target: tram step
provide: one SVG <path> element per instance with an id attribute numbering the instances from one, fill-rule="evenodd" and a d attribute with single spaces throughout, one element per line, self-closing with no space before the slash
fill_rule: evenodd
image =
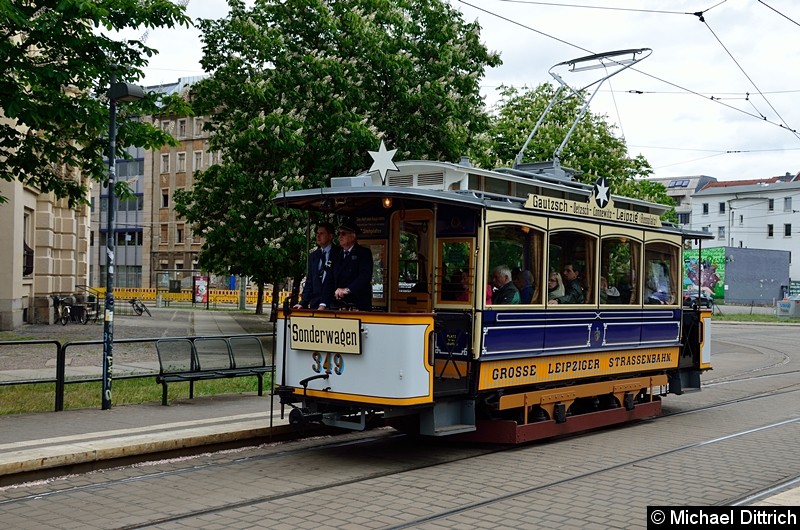
<path id="1" fill-rule="evenodd" d="M 447 436 L 455 434 L 465 433 L 472 432 L 476 430 L 476 426 L 473 424 L 457 424 L 451 425 L 443 426 L 434 430 L 433 435 L 436 436 Z"/>

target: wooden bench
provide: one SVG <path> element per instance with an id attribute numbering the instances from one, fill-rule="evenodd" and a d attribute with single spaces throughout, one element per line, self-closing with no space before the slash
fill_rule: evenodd
<path id="1" fill-rule="evenodd" d="M 258 395 L 263 396 L 263 374 L 274 372 L 274 367 L 266 363 L 261 342 L 258 337 L 248 336 L 238 336 L 229 338 L 217 337 L 183 338 L 166 338 L 156 341 L 160 368 L 156 381 L 162 385 L 162 405 L 168 405 L 168 384 L 172 382 L 189 382 L 189 397 L 193 398 L 195 381 L 222 378 L 253 376 L 258 377 Z"/>

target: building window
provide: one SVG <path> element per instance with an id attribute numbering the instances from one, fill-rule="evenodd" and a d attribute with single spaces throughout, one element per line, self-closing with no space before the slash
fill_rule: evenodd
<path id="1" fill-rule="evenodd" d="M 785 224 L 784 225 L 784 236 L 787 237 L 791 237 L 791 224 L 789 223 Z"/>
<path id="2" fill-rule="evenodd" d="M 719 226 L 718 229 L 718 239 L 720 240 L 724 240 L 725 238 L 725 227 L 723 226 Z"/>
<path id="3" fill-rule="evenodd" d="M 170 121 L 168 120 L 163 120 L 165 121 L 161 121 L 161 127 L 163 131 L 169 131 L 171 127 L 170 126 Z"/>
<path id="4" fill-rule="evenodd" d="M 740 214 L 739 219 L 739 225 L 742 226 L 743 226 L 743 215 Z"/>
<path id="5" fill-rule="evenodd" d="M 181 119 L 179 120 L 178 121 L 178 134 L 179 138 L 183 138 L 186 137 L 186 119 Z"/>
<path id="6" fill-rule="evenodd" d="M 703 203 L 702 206 L 702 214 L 704 215 L 708 215 L 709 213 L 709 204 L 707 203 Z"/>
<path id="7" fill-rule="evenodd" d="M 690 224 L 691 214 L 689 213 L 679 213 L 678 216 L 678 220 L 680 224 L 684 225 L 688 225 Z"/>
<path id="8" fill-rule="evenodd" d="M 23 216 L 23 277 L 28 277 L 32 275 L 34 267 L 34 251 L 32 247 L 28 245 L 27 241 L 33 241 L 33 212 L 26 209 Z"/>
<path id="9" fill-rule="evenodd" d="M 787 197 L 785 198 L 784 199 L 784 211 L 787 212 L 791 212 L 792 210 L 792 197 Z"/>
<path id="10" fill-rule="evenodd" d="M 161 173 L 169 173 L 170 169 L 170 155 L 169 153 L 165 153 L 161 155 Z"/>
<path id="11" fill-rule="evenodd" d="M 726 206 L 725 202 L 720 202 L 719 205 L 719 212 L 720 214 L 724 214 L 726 210 Z"/>
<path id="12" fill-rule="evenodd" d="M 183 225 L 178 225 L 176 228 L 176 242 L 179 243 L 183 243 L 184 241 L 184 230 Z"/>
<path id="13" fill-rule="evenodd" d="M 160 243 L 163 244 L 167 244 L 169 239 L 168 236 L 168 225 L 163 223 L 160 227 Z"/>
<path id="14" fill-rule="evenodd" d="M 708 226 L 703 226 L 702 228 L 702 232 L 707 233 L 709 232 L 710 227 Z"/>
<path id="15" fill-rule="evenodd" d="M 174 267 L 176 269 L 183 269 L 183 262 L 175 262 Z"/>
<path id="16" fill-rule="evenodd" d="M 162 189 L 162 199 L 161 208 L 165 208 L 169 207 L 169 191 L 168 189 L 164 189 L 163 191 Z"/>
<path id="17" fill-rule="evenodd" d="M 186 152 L 181 152 L 177 153 L 176 168 L 176 172 L 186 172 Z"/>
<path id="18" fill-rule="evenodd" d="M 767 227 L 767 236 L 768 238 L 772 238 L 774 234 L 774 228 L 772 224 L 768 224 Z"/>
<path id="19" fill-rule="evenodd" d="M 193 171 L 198 171 L 202 169 L 202 164 L 203 152 L 201 151 L 194 151 L 194 156 Z"/>
<path id="20" fill-rule="evenodd" d="M 769 200 L 768 198 L 768 211 L 774 211 L 774 199 L 770 198 Z"/>
<path id="21" fill-rule="evenodd" d="M 193 122 L 194 136 L 200 136 L 202 132 L 203 123 L 201 118 L 194 117 Z"/>

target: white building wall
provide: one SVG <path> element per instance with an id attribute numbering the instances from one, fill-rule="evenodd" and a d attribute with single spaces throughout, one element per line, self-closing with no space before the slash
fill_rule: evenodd
<path id="1" fill-rule="evenodd" d="M 692 229 L 709 231 L 715 236 L 713 240 L 705 241 L 702 245 L 707 248 L 724 246 L 776 250 L 785 250 L 791 252 L 790 276 L 794 280 L 800 280 L 800 182 L 780 182 L 762 186 L 730 186 L 726 188 L 712 188 L 698 192 L 692 199 Z M 724 203 L 726 212 L 720 212 L 719 203 Z M 725 237 L 719 238 L 720 228 L 724 229 Z M 769 199 L 773 199 L 773 210 L 769 209 Z M 708 212 L 704 213 L 703 204 L 708 204 Z M 768 235 L 769 225 L 772 225 L 772 235 Z M 785 232 L 786 225 L 790 225 L 788 236 Z M 784 204 L 787 198 L 791 200 L 791 205 Z"/>

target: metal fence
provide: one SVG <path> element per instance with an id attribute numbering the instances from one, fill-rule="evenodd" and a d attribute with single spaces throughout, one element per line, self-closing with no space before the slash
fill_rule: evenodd
<path id="1" fill-rule="evenodd" d="M 46 368 L 24 368 L 0 371 L 0 387 L 48 383 L 55 383 L 54 396 L 54 411 L 64 411 L 65 386 L 69 384 L 93 382 L 102 382 L 102 353 L 103 340 L 61 342 L 56 340 L 15 340 L 13 341 L 0 341 L 0 355 L 17 356 L 23 363 L 32 357 L 41 357 L 45 359 Z M 115 339 L 112 361 L 112 380 L 143 378 L 155 378 L 159 373 L 158 355 L 156 349 L 156 342 L 163 337 L 149 338 Z M 274 339 L 274 332 L 257 333 L 224 335 L 213 336 L 226 339 L 245 336 L 260 338 L 265 356 L 271 363 L 274 371 L 273 346 L 267 346 L 265 339 Z M 88 365 L 70 367 L 70 355 L 77 357 L 84 355 L 99 357 L 99 361 Z M 138 355 L 139 360 L 132 363 L 125 363 L 126 349 L 136 347 L 140 350 L 142 345 L 148 351 L 143 355 Z M 209 336 L 171 337 L 193 340 Z"/>

